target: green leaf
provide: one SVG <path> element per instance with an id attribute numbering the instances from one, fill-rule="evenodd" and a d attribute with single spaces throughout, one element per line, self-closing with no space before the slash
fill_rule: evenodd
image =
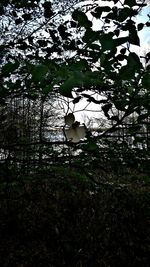
<path id="1" fill-rule="evenodd" d="M 49 70 L 47 66 L 42 64 L 38 65 L 32 65 L 31 72 L 33 80 L 38 82 L 39 81 L 40 81 L 45 77 Z"/>
<path id="2" fill-rule="evenodd" d="M 66 97 L 72 98 L 73 97 L 72 94 L 72 90 L 76 85 L 76 81 L 74 77 L 73 76 L 69 78 L 61 85 L 59 90 L 61 95 L 65 96 Z"/>
<path id="3" fill-rule="evenodd" d="M 96 143 L 97 142 L 95 142 L 92 140 L 91 140 L 85 145 L 84 149 L 85 148 L 87 151 L 94 152 L 98 151 L 99 148 L 98 147 Z"/>
<path id="4" fill-rule="evenodd" d="M 47 95 L 52 91 L 53 87 L 52 85 L 46 85 L 42 90 L 43 94 Z"/>
<path id="5" fill-rule="evenodd" d="M 2 75 L 6 77 L 10 75 L 9 74 L 16 70 L 19 66 L 19 62 L 17 61 L 14 63 L 9 63 L 5 64 L 2 68 Z"/>
<path id="6" fill-rule="evenodd" d="M 71 70 L 79 72 L 80 71 L 85 71 L 88 67 L 88 63 L 86 59 L 80 59 L 80 60 L 75 62 L 71 67 Z"/>
<path id="7" fill-rule="evenodd" d="M 77 9 L 73 12 L 72 17 L 75 21 L 78 21 L 79 25 L 79 26 L 83 27 L 88 28 L 92 27 L 92 22 L 88 20 L 88 19 L 85 13 L 81 11 L 78 9 Z"/>

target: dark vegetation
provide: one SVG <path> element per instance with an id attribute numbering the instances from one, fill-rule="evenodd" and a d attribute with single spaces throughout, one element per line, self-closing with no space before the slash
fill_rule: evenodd
<path id="1" fill-rule="evenodd" d="M 150 69 L 149 65 L 150 53 L 146 51 L 142 56 L 134 52 L 132 45 L 141 47 L 138 32 L 150 25 L 149 15 L 146 23 L 136 24 L 135 19 L 145 5 L 143 1 L 130 0 L 120 1 L 115 0 L 112 7 L 103 1 L 104 5 L 100 6 L 95 2 L 91 5 L 83 2 L 78 9 L 76 5 L 79 1 L 30 1 L 0 1 L 0 29 L 1 33 L 0 54 L 1 71 L 0 76 L 0 232 L 0 267 L 62 267 L 148 267 L 150 260 L 150 125 Z M 96 128 L 87 126 L 86 138 L 80 138 L 79 142 L 74 142 L 74 137 L 68 140 L 65 135 L 65 129 L 70 129 L 74 134 L 82 128 L 77 121 L 65 126 L 64 117 L 73 112 L 71 104 L 77 105 L 83 99 L 88 103 L 94 103 L 100 110 Z M 101 24 L 100 30 L 93 30 L 92 25 L 94 19 Z M 69 18 L 64 23 L 64 18 L 66 14 L 71 14 Z M 87 13 L 92 16 L 88 18 Z"/>

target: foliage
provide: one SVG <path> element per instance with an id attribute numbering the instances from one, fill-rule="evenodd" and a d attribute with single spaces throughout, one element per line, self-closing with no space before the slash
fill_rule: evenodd
<path id="1" fill-rule="evenodd" d="M 144 27 L 149 27 L 149 17 L 145 24 L 136 25 L 135 19 L 139 12 L 142 4 L 135 1 L 126 1 L 120 6 L 119 4 L 114 7 L 110 7 L 104 4 L 101 6 L 95 2 L 94 6 L 87 5 L 79 7 L 73 11 L 71 18 L 63 23 L 63 16 L 59 17 L 60 13 L 55 12 L 55 3 L 35 1 L 34 3 L 22 2 L 18 3 L 14 1 L 12 4 L 1 4 L 1 24 L 2 28 L 1 59 L 2 63 L 1 82 L 1 103 L 4 104 L 10 95 L 16 96 L 18 93 L 28 98 L 35 100 L 42 96 L 44 98 L 49 97 L 51 92 L 60 94 L 71 99 L 76 103 L 85 98 L 85 91 L 95 92 L 101 97 L 105 96 L 105 105 L 99 102 L 104 116 L 113 124 L 113 129 L 120 125 L 136 111 L 137 121 L 145 114 L 145 120 L 149 118 L 149 68 L 145 69 L 143 64 L 141 63 L 140 56 L 133 51 L 132 45 L 140 46 L 140 41 L 137 33 Z M 100 30 L 94 30 L 92 21 L 101 21 L 102 26 Z M 95 103 L 96 99 L 89 96 L 87 101 Z M 145 56 L 145 60 L 149 62 L 149 52 Z M 91 16 L 92 20 L 88 18 L 87 14 Z"/>

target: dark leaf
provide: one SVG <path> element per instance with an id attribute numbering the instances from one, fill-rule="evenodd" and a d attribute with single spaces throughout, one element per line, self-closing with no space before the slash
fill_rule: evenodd
<path id="1" fill-rule="evenodd" d="M 67 38 L 70 34 L 66 32 L 67 28 L 63 25 L 61 24 L 58 28 L 59 33 L 63 40 L 67 39 Z"/>
<path id="2" fill-rule="evenodd" d="M 137 31 L 135 26 L 133 24 L 132 27 L 129 33 L 129 41 L 130 43 L 135 45 L 140 46 L 140 39 L 139 39 Z"/>
<path id="3" fill-rule="evenodd" d="M 31 18 L 31 13 L 26 13 L 22 15 L 22 18 L 26 21 L 30 20 Z"/>
<path id="4" fill-rule="evenodd" d="M 47 96 L 51 91 L 52 91 L 53 87 L 52 85 L 46 85 L 42 90 L 43 94 Z"/>
<path id="5" fill-rule="evenodd" d="M 128 42 L 128 37 L 119 37 L 121 38 L 114 39 L 115 45 L 118 46 L 122 45 Z"/>
<path id="6" fill-rule="evenodd" d="M 112 38 L 114 34 L 111 32 L 110 33 L 104 34 L 101 35 L 99 39 L 101 44 L 102 48 L 103 51 L 110 50 L 112 50 L 116 47 L 115 40 Z"/>
<path id="7" fill-rule="evenodd" d="M 78 82 L 76 78 L 73 76 L 70 77 L 61 85 L 59 90 L 61 95 L 71 98 L 73 97 L 72 94 L 72 90 L 73 88 L 78 86 Z"/>
<path id="8" fill-rule="evenodd" d="M 100 32 L 94 31 L 91 29 L 87 29 L 82 39 L 83 41 L 84 42 L 91 45 L 91 43 L 92 43 L 99 39 L 100 35 Z"/>
<path id="9" fill-rule="evenodd" d="M 137 5 L 136 0 L 125 0 L 124 5 L 128 5 L 129 7 L 133 7 Z"/>
<path id="10" fill-rule="evenodd" d="M 122 48 L 120 51 L 120 53 L 124 55 L 126 52 L 126 48 Z"/>
<path id="11" fill-rule="evenodd" d="M 53 14 L 54 14 L 52 10 L 52 6 L 51 2 L 44 2 L 43 5 L 44 10 L 44 14 L 45 18 L 51 18 Z"/>
<path id="12" fill-rule="evenodd" d="M 92 22 L 90 21 L 89 20 L 84 12 L 81 11 L 77 9 L 73 12 L 72 17 L 75 21 L 78 21 L 79 25 L 79 26 L 83 27 L 88 28 L 92 27 Z"/>
<path id="13" fill-rule="evenodd" d="M 148 72 L 146 73 L 145 73 L 142 80 L 142 84 L 144 88 L 149 89 L 150 89 L 150 73 Z"/>
<path id="14" fill-rule="evenodd" d="M 82 96 L 77 96 L 79 97 L 74 98 L 73 102 L 72 100 L 73 104 L 79 103 L 78 102 L 80 101 L 81 97 Z"/>
<path id="15" fill-rule="evenodd" d="M 117 116 L 113 116 L 111 117 L 110 118 L 110 119 L 115 121 L 119 122 L 119 117 Z"/>
<path id="16" fill-rule="evenodd" d="M 116 20 L 117 17 L 115 13 L 114 12 L 110 12 L 106 17 L 106 19 L 111 20 Z"/>
<path id="17" fill-rule="evenodd" d="M 4 9 L 1 5 L 0 8 L 0 16 L 4 15 Z"/>
<path id="18" fill-rule="evenodd" d="M 130 53 L 127 59 L 127 65 L 121 67 L 119 75 L 121 80 L 129 80 L 133 78 L 136 72 L 138 72 L 142 69 L 143 69 L 142 63 L 141 63 L 139 58 L 137 54 L 133 52 L 131 53 Z"/>
<path id="19" fill-rule="evenodd" d="M 123 54 L 119 54 L 116 56 L 117 60 L 122 61 L 128 58 L 127 57 L 127 56 Z"/>
<path id="20" fill-rule="evenodd" d="M 138 31 L 142 30 L 144 26 L 144 24 L 143 23 L 139 23 L 137 26 Z"/>
<path id="21" fill-rule="evenodd" d="M 112 9 L 108 6 L 98 6 L 100 7 L 96 7 L 93 13 L 92 11 L 91 13 L 94 17 L 98 19 L 99 18 L 101 17 L 103 11 L 104 12 L 110 12 L 111 10 Z"/>
<path id="22" fill-rule="evenodd" d="M 14 62 L 16 63 L 9 63 L 5 64 L 2 68 L 2 75 L 7 77 L 8 75 L 9 77 L 9 74 L 16 70 L 19 66 L 19 62 Z"/>
<path id="23" fill-rule="evenodd" d="M 112 105 L 113 104 L 109 103 L 107 104 L 103 106 L 102 105 L 102 109 L 104 113 L 107 118 L 111 118 L 110 117 L 108 113 L 112 106 Z"/>
<path id="24" fill-rule="evenodd" d="M 47 41 L 43 40 L 38 40 L 37 43 L 42 47 L 43 47 L 47 46 Z"/>
<path id="25" fill-rule="evenodd" d="M 21 18 L 19 18 L 15 20 L 15 24 L 18 25 L 22 23 L 23 22 Z"/>
<path id="26" fill-rule="evenodd" d="M 118 30 L 117 28 L 114 32 L 117 37 L 119 36 L 120 32 L 119 28 Z"/>
<path id="27" fill-rule="evenodd" d="M 71 28 L 76 28 L 77 27 L 77 23 L 73 21 L 71 21 L 70 24 Z"/>
<path id="28" fill-rule="evenodd" d="M 124 21 L 132 15 L 131 11 L 132 13 L 132 10 L 130 8 L 126 7 L 125 7 L 121 9 L 120 8 L 119 13 L 117 19 L 119 22 L 123 22 Z"/>
<path id="29" fill-rule="evenodd" d="M 41 79 L 45 78 L 46 74 L 47 74 L 49 69 L 48 68 L 46 65 L 39 64 L 41 65 L 31 65 L 31 73 L 34 81 L 38 81 L 36 82 L 43 80 Z"/>

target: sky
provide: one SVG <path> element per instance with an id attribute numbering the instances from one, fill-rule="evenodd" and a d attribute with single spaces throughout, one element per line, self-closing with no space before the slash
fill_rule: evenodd
<path id="1" fill-rule="evenodd" d="M 147 45 L 149 44 L 150 46 L 150 27 L 145 27 L 144 29 L 139 32 L 139 34 L 141 46 L 143 45 Z M 138 14 L 137 21 L 139 23 L 143 23 L 147 22 L 149 18 L 148 17 L 147 15 L 149 14 L 150 16 L 150 6 L 147 6 L 146 8 L 145 6 L 140 14 L 139 16 Z"/>

